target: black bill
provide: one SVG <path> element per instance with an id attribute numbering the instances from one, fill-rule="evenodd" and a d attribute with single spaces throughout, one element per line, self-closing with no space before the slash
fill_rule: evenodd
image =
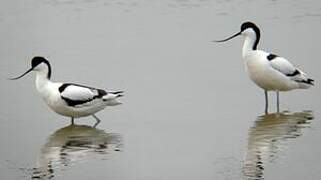
<path id="1" fill-rule="evenodd" d="M 242 32 L 239 32 L 234 35 L 228 38 L 221 40 L 215 40 L 212 42 L 224 42 L 229 40 L 239 35 L 241 35 Z"/>
<path id="2" fill-rule="evenodd" d="M 24 76 L 28 73 L 34 69 L 33 67 L 31 68 L 27 71 L 21 75 L 17 77 L 13 78 L 9 78 L 9 80 L 15 80 L 20 78 Z"/>

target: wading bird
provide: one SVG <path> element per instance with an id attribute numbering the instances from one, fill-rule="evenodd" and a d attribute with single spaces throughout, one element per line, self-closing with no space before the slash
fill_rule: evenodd
<path id="1" fill-rule="evenodd" d="M 241 31 L 230 37 L 226 39 L 222 40 L 217 40 L 213 42 L 224 42 L 229 40 L 240 35 L 245 38 L 242 51 L 242 57 L 244 61 L 246 69 L 251 79 L 255 84 L 264 89 L 265 97 L 265 113 L 268 113 L 268 91 L 276 91 L 277 99 L 277 112 L 279 112 L 279 91 L 287 91 L 295 89 L 306 89 L 313 85 L 314 80 L 307 77 L 307 75 L 303 72 L 294 66 L 286 59 L 277 55 L 260 50 L 257 49 L 258 44 L 260 39 L 260 30 L 254 23 L 250 22 L 246 22 L 241 25 Z"/>
<path id="2" fill-rule="evenodd" d="M 74 124 L 74 118 L 84 117 L 91 115 L 97 120 L 95 127 L 101 120 L 94 114 L 103 109 L 107 106 L 113 106 L 121 104 L 116 98 L 122 97 L 123 91 L 107 92 L 101 89 L 99 89 L 72 83 L 67 83 L 53 82 L 50 80 L 51 76 L 51 67 L 49 61 L 42 57 L 34 57 L 31 62 L 31 68 L 20 76 L 14 78 L 10 78 L 10 80 L 15 80 L 20 78 L 24 76 L 28 73 L 32 71 L 36 71 L 36 88 L 48 106 L 54 111 L 59 114 L 64 116 L 71 117 L 71 123 Z"/>

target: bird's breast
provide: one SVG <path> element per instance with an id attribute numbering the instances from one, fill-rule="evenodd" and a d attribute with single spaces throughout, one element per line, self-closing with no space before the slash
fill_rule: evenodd
<path id="1" fill-rule="evenodd" d="M 256 56 L 252 56 L 245 59 L 245 64 L 247 72 L 251 80 L 260 87 L 266 90 L 274 90 L 275 86 L 274 88 L 273 76 L 275 75 L 271 72 L 271 69 L 268 63 L 269 62 L 266 62 L 259 57 Z"/>

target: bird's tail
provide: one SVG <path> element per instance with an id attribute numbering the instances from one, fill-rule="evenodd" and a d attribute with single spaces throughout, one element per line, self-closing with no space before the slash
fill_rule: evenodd
<path id="1" fill-rule="evenodd" d="M 124 91 L 112 91 L 108 93 L 111 93 L 117 95 L 117 97 L 123 97 L 124 96 L 123 92 L 124 94 Z"/>
<path id="2" fill-rule="evenodd" d="M 292 77 L 292 80 L 296 81 L 301 89 L 307 89 L 312 86 L 314 86 L 314 80 L 310 78 L 308 78 L 306 74 L 300 70 L 298 68 L 299 74 L 296 76 Z"/>
<path id="3" fill-rule="evenodd" d="M 308 78 L 304 80 L 297 80 L 298 83 L 300 88 L 305 89 L 307 89 L 311 87 L 312 86 L 314 86 L 314 80 L 309 78 Z"/>
<path id="4" fill-rule="evenodd" d="M 114 106 L 122 104 L 122 103 L 117 100 L 119 97 L 123 97 L 124 96 L 123 93 L 125 92 L 121 91 L 109 91 L 111 92 L 107 92 L 107 93 L 104 97 L 103 95 L 103 100 L 105 101 L 107 106 Z"/>

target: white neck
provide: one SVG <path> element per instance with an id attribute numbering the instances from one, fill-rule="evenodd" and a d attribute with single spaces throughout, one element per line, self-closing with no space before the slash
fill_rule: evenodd
<path id="1" fill-rule="evenodd" d="M 243 59 L 249 52 L 253 51 L 253 47 L 255 43 L 256 39 L 256 37 L 246 36 L 245 37 L 244 42 L 242 50 L 242 53 Z"/>
<path id="2" fill-rule="evenodd" d="M 43 69 L 36 71 L 36 87 L 38 91 L 38 92 L 44 96 L 46 95 L 46 90 L 48 89 L 46 89 L 51 82 L 48 78 L 47 75 L 48 77 L 48 68 L 43 68 Z"/>

